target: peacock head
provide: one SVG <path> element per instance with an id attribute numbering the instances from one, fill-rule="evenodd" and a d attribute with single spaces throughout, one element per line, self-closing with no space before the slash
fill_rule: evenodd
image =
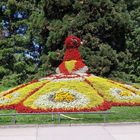
<path id="1" fill-rule="evenodd" d="M 67 49 L 72 48 L 78 48 L 80 46 L 81 42 L 80 38 L 79 38 L 75 36 L 68 36 L 65 40 L 64 46 L 65 45 Z"/>

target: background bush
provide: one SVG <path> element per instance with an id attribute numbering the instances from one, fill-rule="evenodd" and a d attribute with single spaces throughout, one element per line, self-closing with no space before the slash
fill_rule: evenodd
<path id="1" fill-rule="evenodd" d="M 16 85 L 34 79 L 54 73 L 56 68 L 61 62 L 63 58 L 64 49 L 63 43 L 65 38 L 69 35 L 73 34 L 81 38 L 84 43 L 80 49 L 81 54 L 89 68 L 90 72 L 97 75 L 123 81 L 134 82 L 139 82 L 140 76 L 140 34 L 140 0 L 66 0 L 21 0 L 2 0 L 0 4 L 0 19 L 1 23 L 0 26 L 0 77 L 3 83 L 6 84 Z"/>

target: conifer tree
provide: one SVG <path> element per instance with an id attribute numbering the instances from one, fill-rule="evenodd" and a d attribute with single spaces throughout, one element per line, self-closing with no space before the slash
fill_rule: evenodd
<path id="1" fill-rule="evenodd" d="M 25 81 L 30 75 L 35 73 L 36 69 L 36 68 L 40 62 L 39 58 L 41 54 L 42 47 L 38 37 L 39 31 L 41 24 L 41 20 L 43 23 L 42 16 L 43 12 L 41 12 L 41 10 L 37 4 L 37 1 L 31 1 L 33 0 L 28 1 L 24 0 L 23 1 L 13 0 L 3 0 L 0 4 L 0 14 L 1 26 L 0 35 L 0 67 L 1 65 L 0 72 L 0 78 L 3 79 L 4 83 L 15 84 L 19 84 Z"/>
<path id="2" fill-rule="evenodd" d="M 55 68 L 60 64 L 63 58 L 64 48 L 63 44 L 66 37 L 72 34 L 81 38 L 84 43 L 81 47 L 80 51 L 85 62 L 89 67 L 90 72 L 94 74 L 117 79 L 120 80 L 138 82 L 140 78 L 140 59 L 139 55 L 140 51 L 140 41 L 139 43 L 140 29 L 139 21 L 140 13 L 140 4 L 139 0 L 27 0 L 1 0 L 0 5 L 0 77 L 2 82 L 7 84 L 11 82 L 11 85 L 18 84 L 53 73 L 55 72 Z"/>

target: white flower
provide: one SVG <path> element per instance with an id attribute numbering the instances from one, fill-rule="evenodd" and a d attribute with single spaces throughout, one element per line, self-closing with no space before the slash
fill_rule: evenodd
<path id="1" fill-rule="evenodd" d="M 11 95 L 11 98 L 7 98 L 6 96 L 0 97 L 0 104 L 2 104 L 9 103 L 13 101 L 20 96 L 20 93 L 18 92 L 14 93 L 9 94 Z"/>
<path id="2" fill-rule="evenodd" d="M 131 89 L 135 91 L 140 91 L 140 89 L 138 88 L 133 87 L 132 85 L 124 84 L 125 87 Z"/>
<path id="3" fill-rule="evenodd" d="M 68 75 L 62 74 L 58 74 L 50 75 L 50 76 L 39 79 L 39 81 L 46 80 L 53 81 L 53 82 L 68 81 L 78 80 L 79 81 L 84 81 L 84 79 L 88 76 L 90 75 L 86 73 L 82 73 L 79 71 L 75 71 L 77 72 Z"/>
<path id="4" fill-rule="evenodd" d="M 82 68 L 78 70 L 73 72 L 73 73 L 77 74 L 81 73 L 85 73 L 85 75 L 88 70 L 88 68 L 89 67 L 86 66 L 82 67 Z"/>
<path id="5" fill-rule="evenodd" d="M 128 94 L 131 94 L 129 96 L 125 95 L 122 96 L 121 93 L 124 91 L 122 89 L 116 88 L 110 88 L 110 93 L 115 97 L 121 100 L 125 99 L 129 99 L 127 100 L 135 98 L 140 98 L 140 96 L 132 92 L 128 91 L 127 90 Z"/>
<path id="6" fill-rule="evenodd" d="M 88 104 L 89 103 L 89 99 L 84 95 L 83 94 L 78 92 L 74 90 L 72 90 L 65 88 L 61 88 L 60 91 L 67 92 L 68 92 L 73 95 L 75 96 L 75 100 L 74 100 L 70 102 L 63 101 L 61 102 L 56 102 L 50 99 L 50 97 L 54 96 L 58 91 L 55 91 L 47 93 L 46 94 L 41 96 L 35 101 L 34 102 L 33 104 L 38 107 L 42 107 L 53 108 L 58 108 L 56 109 L 63 108 L 69 108 L 82 107 Z"/>
<path id="7" fill-rule="evenodd" d="M 55 82 L 66 81 L 71 81 L 75 80 L 80 81 L 84 81 L 84 78 L 82 77 L 79 77 L 75 78 L 66 78 L 54 79 L 51 81 Z"/>
<path id="8" fill-rule="evenodd" d="M 59 69 L 59 67 L 56 68 L 56 73 L 60 74 L 61 73 Z"/>

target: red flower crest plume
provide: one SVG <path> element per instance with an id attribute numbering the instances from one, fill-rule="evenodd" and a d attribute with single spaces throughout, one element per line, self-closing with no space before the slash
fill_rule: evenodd
<path id="1" fill-rule="evenodd" d="M 64 57 L 64 61 L 77 60 L 81 60 L 80 51 L 79 53 L 78 47 L 79 47 L 81 42 L 80 38 L 79 38 L 75 36 L 68 36 L 65 40 L 65 44 L 64 44 L 66 47 L 66 51 Z"/>
<path id="2" fill-rule="evenodd" d="M 79 38 L 75 36 L 68 36 L 65 40 L 65 44 L 66 48 L 72 48 L 73 47 L 78 48 L 80 46 L 81 42 L 80 38 Z"/>

